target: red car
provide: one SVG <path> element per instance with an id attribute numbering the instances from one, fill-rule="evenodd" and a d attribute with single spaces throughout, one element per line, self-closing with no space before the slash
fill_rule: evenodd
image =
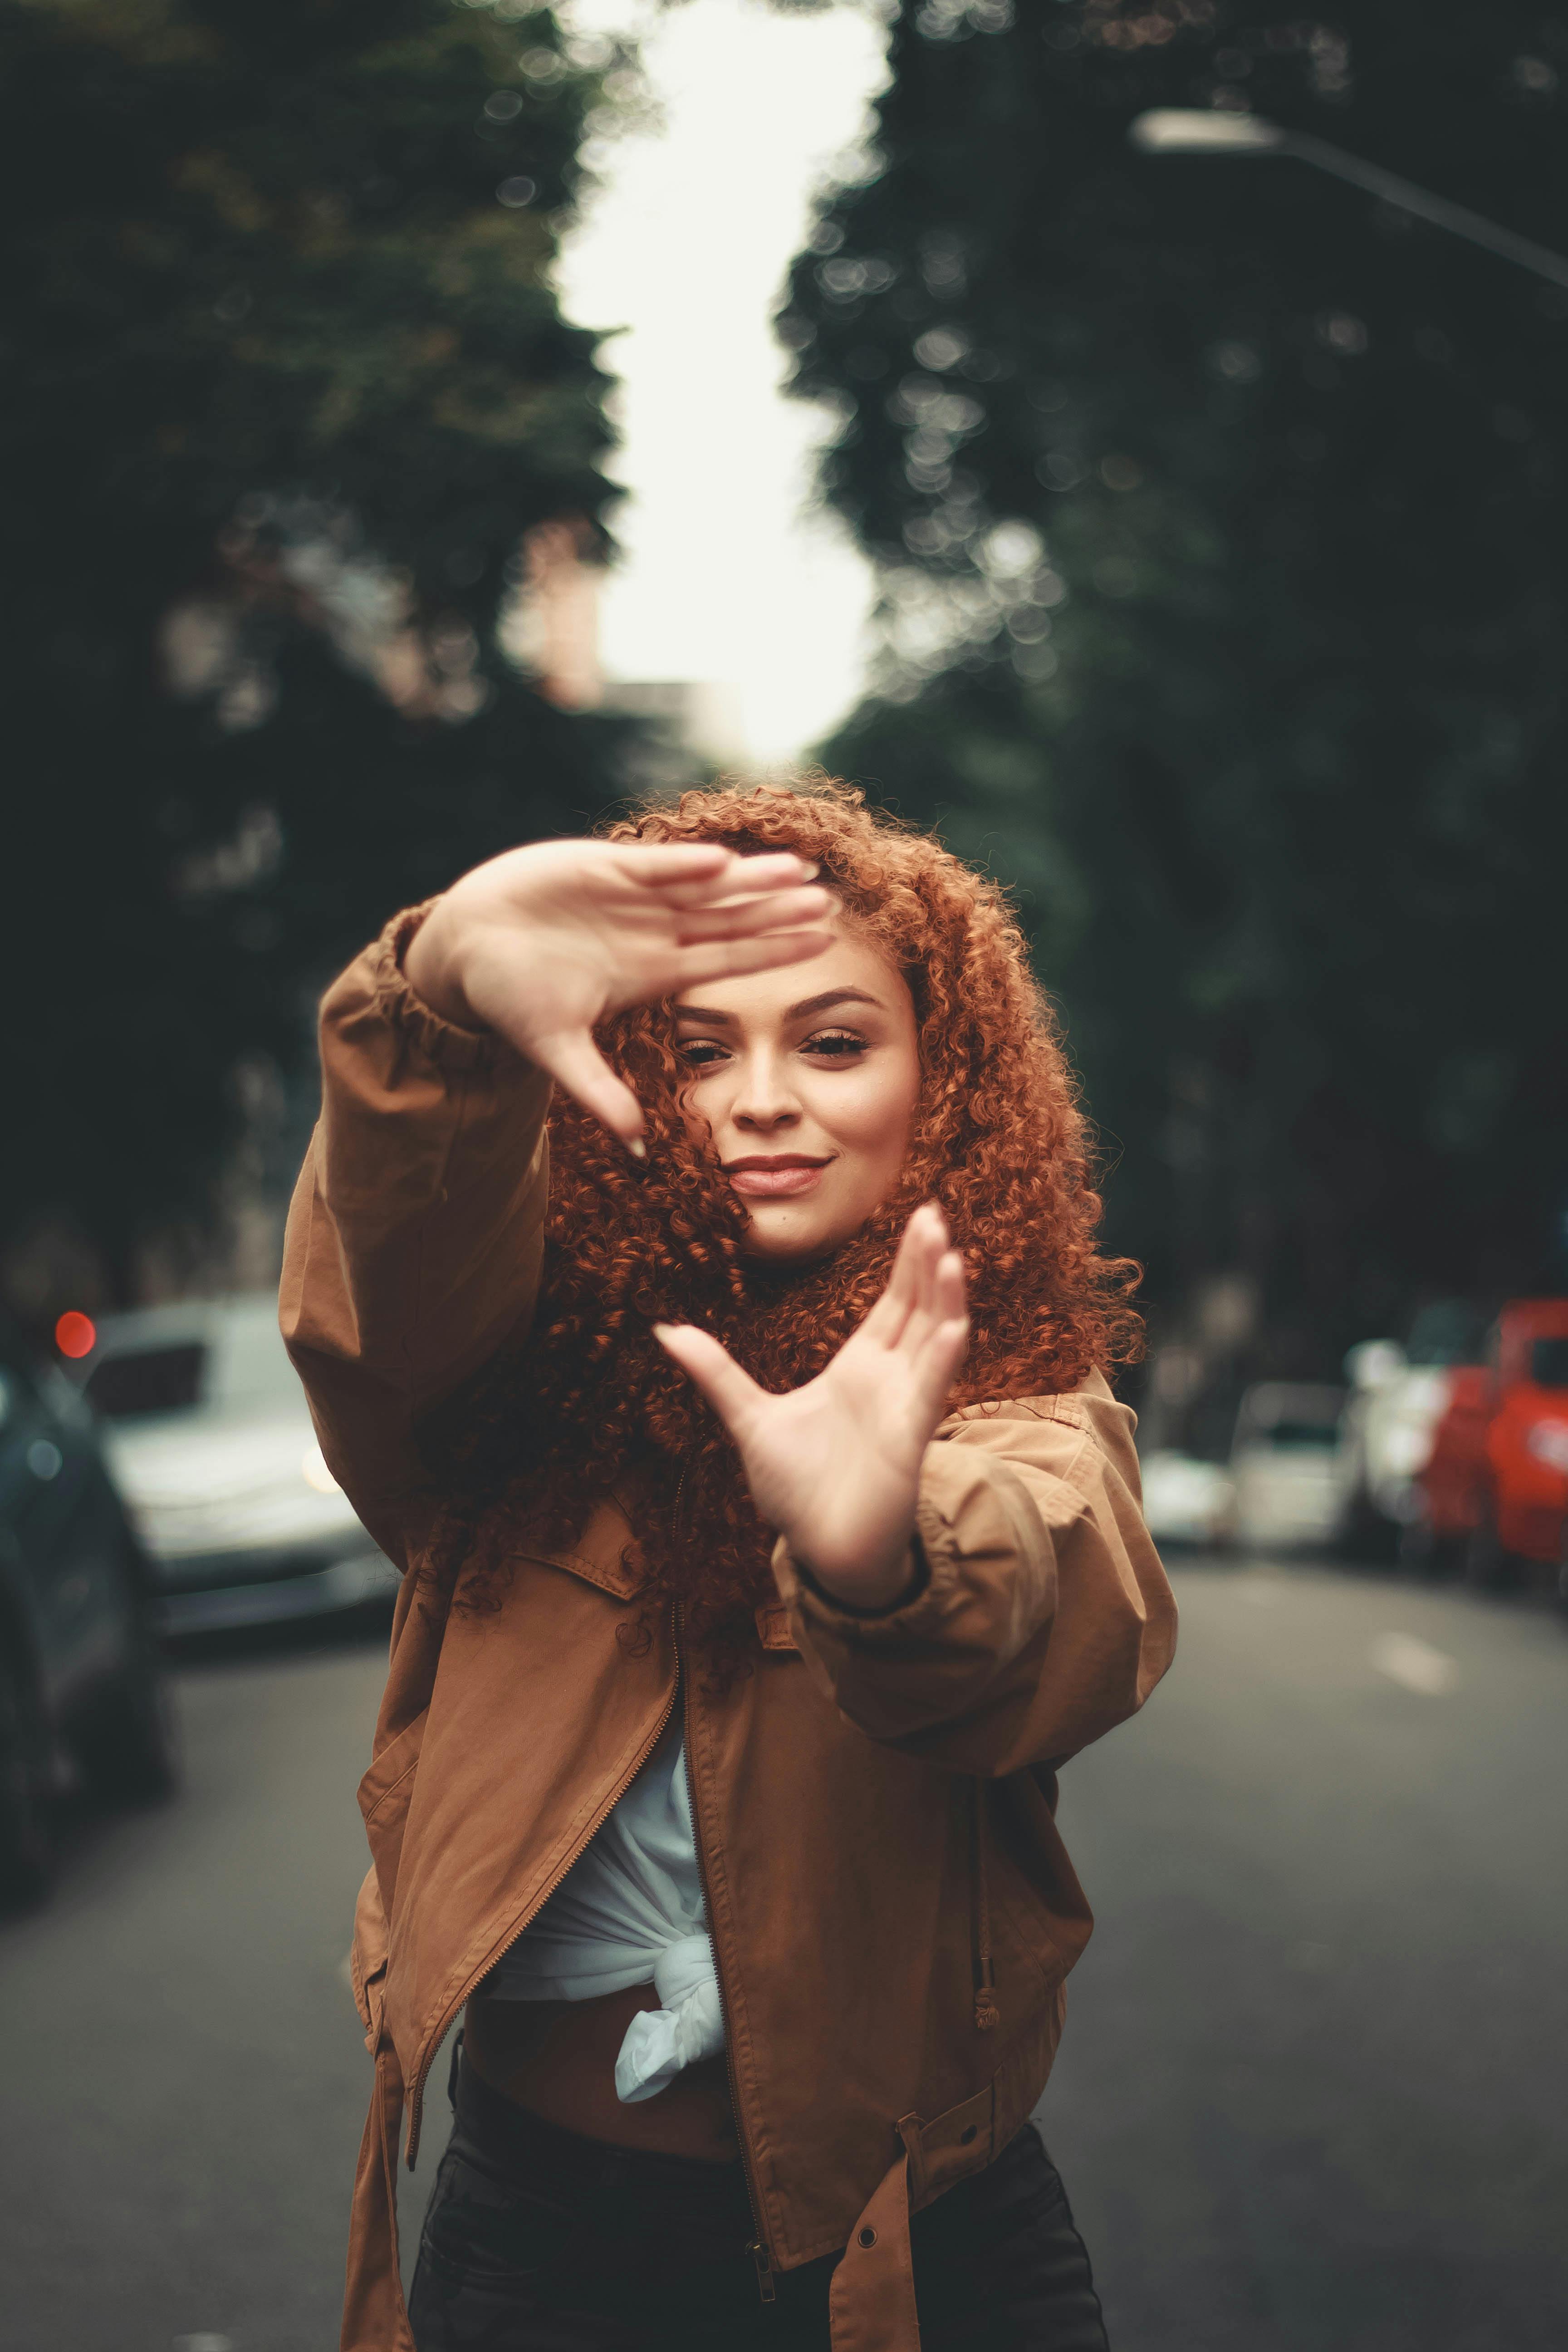
<path id="1" fill-rule="evenodd" d="M 1471 1580 L 1489 1586 L 1521 1580 L 1545 1569 L 1556 1571 L 1560 1591 L 1568 1601 L 1568 1298 L 1514 1301 L 1504 1307 L 1489 1340 L 1487 1365 L 1451 1371 L 1448 1402 L 1435 1431 L 1431 1458 L 1421 1478 L 1426 1521 L 1437 1553 L 1462 1551 Z"/>

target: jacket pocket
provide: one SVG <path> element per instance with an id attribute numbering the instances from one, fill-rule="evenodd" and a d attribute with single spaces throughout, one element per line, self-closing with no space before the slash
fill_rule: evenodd
<path id="1" fill-rule="evenodd" d="M 1020 2023 L 1055 1995 L 1078 1958 L 1075 1950 L 1064 1949 L 1059 1922 L 1036 1896 L 1005 1885 L 994 1893 L 992 1907 L 998 1995 L 1009 2026 Z"/>
<path id="2" fill-rule="evenodd" d="M 647 1580 L 634 1554 L 629 1563 L 625 1552 L 631 1549 L 629 1537 L 626 1547 L 611 1551 L 563 1550 L 550 1552 L 540 1550 L 521 1550 L 510 1554 L 512 1559 L 561 1571 L 594 1586 L 617 1599 L 634 1599 Z"/>
<path id="3" fill-rule="evenodd" d="M 576 1546 L 551 1550 L 521 1546 L 510 1557 L 553 1569 L 593 1585 L 617 1599 L 633 1599 L 647 1580 L 627 1512 L 616 1496 L 606 1494 L 596 1504 Z"/>
<path id="4" fill-rule="evenodd" d="M 358 1800 L 371 1849 L 384 1917 L 391 1920 L 403 1838 L 427 1718 L 426 1707 L 383 1749 L 359 1784 Z"/>
<path id="5" fill-rule="evenodd" d="M 999 2002 L 1010 2027 L 1054 1997 L 1087 1941 L 1090 1918 L 1075 1879 L 1054 1867 L 1058 1858 L 1065 1864 L 1049 1811 L 1032 1776 L 1021 1775 L 982 1788 L 987 1801 L 979 1821 L 989 1872 L 990 1910 Z"/>

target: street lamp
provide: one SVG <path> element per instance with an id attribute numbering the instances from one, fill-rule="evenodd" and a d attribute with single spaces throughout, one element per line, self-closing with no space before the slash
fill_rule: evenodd
<path id="1" fill-rule="evenodd" d="M 1166 108 L 1145 112 L 1131 121 L 1128 136 L 1134 146 L 1146 152 L 1291 156 L 1363 189 L 1405 212 L 1446 229 L 1559 286 L 1568 288 L 1568 259 L 1490 221 L 1311 135 L 1291 131 L 1249 112 Z"/>

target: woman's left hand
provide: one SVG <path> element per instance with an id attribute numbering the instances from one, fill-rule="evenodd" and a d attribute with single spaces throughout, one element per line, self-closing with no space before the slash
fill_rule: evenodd
<path id="1" fill-rule="evenodd" d="M 947 1394 L 966 1350 L 968 1333 L 963 1268 L 939 1208 L 928 1203 L 910 1216 L 887 1291 L 821 1375 L 798 1390 L 775 1395 L 756 1385 L 714 1338 L 690 1326 L 657 1326 L 658 1337 L 724 1421 L 736 1442 L 756 1507 L 816 1580 L 850 1606 L 879 1608 L 895 1601 L 908 1584 L 921 1456 L 946 1409 Z"/>

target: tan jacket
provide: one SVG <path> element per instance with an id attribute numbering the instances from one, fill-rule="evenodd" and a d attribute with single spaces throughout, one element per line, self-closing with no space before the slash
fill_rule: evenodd
<path id="1" fill-rule="evenodd" d="M 468 1996 L 573 1864 L 682 1706 L 695 1822 L 724 2011 L 731 2088 L 763 2267 L 790 2268 L 844 2247 L 832 2295 L 834 2352 L 916 2352 L 909 2215 L 1001 2150 L 1039 2099 L 1062 2027 L 1064 1983 L 1092 1920 L 1053 1822 L 1057 1766 L 1136 1710 L 1172 1657 L 1173 1600 L 1141 1517 L 1132 1417 L 1097 1373 L 1073 1394 L 1004 1402 L 946 1420 L 924 1459 L 918 1514 L 930 1583 L 910 1605 L 872 1620 L 850 1616 L 803 1584 L 782 1542 L 773 1558 L 779 1601 L 758 1609 L 759 1661 L 721 1696 L 680 1669 L 677 1624 L 641 1656 L 616 1643 L 637 1589 L 629 1518 L 607 1495 L 573 1552 L 518 1557 L 497 1614 L 457 1612 L 435 1624 L 403 1587 L 372 1764 L 359 1791 L 374 1860 L 357 1909 L 352 1974 L 376 2076 L 354 2194 L 342 2343 L 346 2352 L 410 2352 L 395 2245 L 395 2178 L 403 2114 L 412 2168 L 431 2063 Z M 401 918 L 331 989 L 322 1010 L 323 1107 L 290 1214 L 280 1317 L 329 1463 L 389 1556 L 416 1569 L 432 1530 L 411 1433 L 414 1418 L 526 1327 L 538 1281 L 545 1207 L 547 1080 L 499 1041 L 446 1025 L 411 992 L 398 959 L 417 916 Z"/>

